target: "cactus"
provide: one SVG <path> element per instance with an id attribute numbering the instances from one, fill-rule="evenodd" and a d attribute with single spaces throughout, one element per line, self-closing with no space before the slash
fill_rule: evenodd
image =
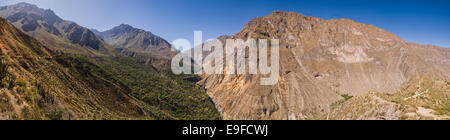
<path id="1" fill-rule="evenodd" d="M 0 57 L 0 81 L 2 81 L 7 77 L 8 73 L 8 69 L 10 65 L 8 64 L 4 57 Z"/>

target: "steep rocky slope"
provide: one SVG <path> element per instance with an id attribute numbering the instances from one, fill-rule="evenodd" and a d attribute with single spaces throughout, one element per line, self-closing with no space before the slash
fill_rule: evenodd
<path id="1" fill-rule="evenodd" d="M 5 20 L 0 18 L 0 45 L 2 61 L 1 66 L 6 69 L 2 72 L 0 93 L 1 105 L 0 119 L 135 119 L 170 118 L 166 115 L 158 115 L 149 107 L 144 106 L 133 98 L 127 95 L 130 89 L 112 78 L 108 78 L 107 73 L 103 71 L 88 61 L 84 60 L 57 54 L 45 47 L 41 43 L 18 30 L 12 25 Z"/>
<path id="2" fill-rule="evenodd" d="M 101 35 L 105 41 L 112 45 L 125 50 L 138 53 L 152 53 L 161 57 L 168 57 L 156 52 L 160 52 L 162 50 L 166 51 L 170 51 L 171 45 L 165 40 L 160 37 L 155 35 L 150 32 L 135 28 L 129 25 L 122 24 L 110 30 L 105 31 L 100 33 L 100 37 Z"/>
<path id="3" fill-rule="evenodd" d="M 297 13 L 277 11 L 270 15 L 253 19 L 238 33 L 232 36 L 223 36 L 222 40 L 229 38 L 250 39 L 280 39 L 280 76 L 278 84 L 271 86 L 260 86 L 258 79 L 264 75 L 204 75 L 203 83 L 208 90 L 208 94 L 212 97 L 226 119 L 318 119 L 330 112 L 330 105 L 342 99 L 344 95 L 362 95 L 372 92 L 382 92 L 389 93 L 397 91 L 414 77 L 419 75 L 433 79 L 450 79 L 450 49 L 431 46 L 425 46 L 407 43 L 400 38 L 386 31 L 373 26 L 359 23 L 346 19 L 338 19 L 326 20 L 302 15 Z"/>
<path id="4" fill-rule="evenodd" d="M 190 81 L 186 80 L 181 77 L 164 74 L 138 63 L 132 58 L 121 56 L 124 58 L 110 57 L 98 57 L 98 62 L 102 62 L 100 66 L 83 56 L 70 54 L 58 54 L 45 47 L 41 43 L 18 30 L 4 19 L 0 19 L 0 36 L 1 60 L 0 67 L 1 71 L 0 102 L 0 119 L 119 119 L 218 119 L 222 118 L 203 88 Z"/>
<path id="5" fill-rule="evenodd" d="M 346 101 L 340 102 L 334 106 L 333 111 L 322 119 L 345 120 L 356 120 L 354 119 L 363 120 L 417 120 L 421 119 L 426 120 L 446 120 L 450 119 L 450 82 L 447 80 L 434 80 L 427 78 L 414 78 L 399 91 L 394 93 L 371 93 L 366 95 L 355 97 Z"/>
<path id="6" fill-rule="evenodd" d="M 109 55 L 114 54 L 114 48 L 110 46 L 88 29 L 81 26 L 73 22 L 64 20 L 57 16 L 53 11 L 40 8 L 35 5 L 24 3 L 20 3 L 15 5 L 0 7 L 0 16 L 8 20 L 19 29 L 40 41 L 50 48 L 55 50 L 59 50 L 70 53 L 76 53 L 93 56 L 102 55 Z"/>
<path id="7" fill-rule="evenodd" d="M 101 37 L 108 43 L 120 49 L 122 53 L 128 56 L 134 57 L 138 59 L 147 64 L 151 64 L 159 68 L 168 68 L 170 63 L 171 58 L 177 54 L 177 51 L 172 50 L 171 45 L 167 41 L 162 38 L 147 31 L 140 29 L 135 28 L 129 25 L 123 24 L 114 28 L 103 32 L 94 31 L 97 35 Z"/>

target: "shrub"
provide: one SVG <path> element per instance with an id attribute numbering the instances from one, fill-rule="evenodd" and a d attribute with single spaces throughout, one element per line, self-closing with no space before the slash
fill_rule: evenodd
<path id="1" fill-rule="evenodd" d="M 61 120 L 65 119 L 63 117 L 63 113 L 65 112 L 60 111 L 56 111 L 56 110 L 54 111 L 47 114 L 46 113 L 46 117 L 48 117 L 48 119 L 53 120 Z"/>
<path id="2" fill-rule="evenodd" d="M 345 94 L 341 96 L 343 97 L 345 101 L 347 101 L 352 98 L 354 97 L 352 96 L 347 95 L 349 94 Z"/>
<path id="3" fill-rule="evenodd" d="M 17 79 L 15 82 L 16 85 L 24 87 L 26 86 L 26 82 L 25 81 L 21 79 Z"/>
<path id="4" fill-rule="evenodd" d="M 2 80 L 7 77 L 8 73 L 8 69 L 10 65 L 8 64 L 4 57 L 0 57 L 0 81 L 4 81 Z"/>
<path id="5" fill-rule="evenodd" d="M 345 94 L 341 95 L 344 99 L 339 100 L 335 102 L 330 105 L 330 108 L 333 110 L 344 103 L 354 97 L 352 96 L 347 95 L 349 94 Z M 338 91 L 337 94 L 339 94 Z"/>

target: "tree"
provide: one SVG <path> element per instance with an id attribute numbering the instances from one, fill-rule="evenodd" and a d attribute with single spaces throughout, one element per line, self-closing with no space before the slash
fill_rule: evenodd
<path id="1" fill-rule="evenodd" d="M 8 73 L 8 69 L 10 65 L 9 65 L 7 61 L 4 57 L 0 57 L 0 81 L 2 81 L 7 77 Z"/>

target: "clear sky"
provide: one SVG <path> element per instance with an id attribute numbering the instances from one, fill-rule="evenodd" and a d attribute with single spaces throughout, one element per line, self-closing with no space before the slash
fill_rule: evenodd
<path id="1" fill-rule="evenodd" d="M 171 42 L 179 38 L 193 39 L 193 30 L 203 30 L 204 40 L 217 37 L 223 35 L 231 35 L 241 30 L 244 24 L 254 17 L 259 17 L 267 15 L 276 10 L 280 10 L 298 12 L 308 16 L 320 17 L 325 19 L 340 18 L 347 18 L 360 22 L 377 26 L 393 33 L 401 37 L 407 41 L 416 43 L 437 45 L 450 48 L 450 0 L 0 0 L 0 5 L 6 5 L 24 2 L 35 4 L 42 8 L 51 9 L 58 15 L 64 19 L 74 21 L 81 25 L 90 28 L 94 28 L 103 31 L 123 23 L 129 24 L 135 27 L 149 31 L 166 39 Z"/>

